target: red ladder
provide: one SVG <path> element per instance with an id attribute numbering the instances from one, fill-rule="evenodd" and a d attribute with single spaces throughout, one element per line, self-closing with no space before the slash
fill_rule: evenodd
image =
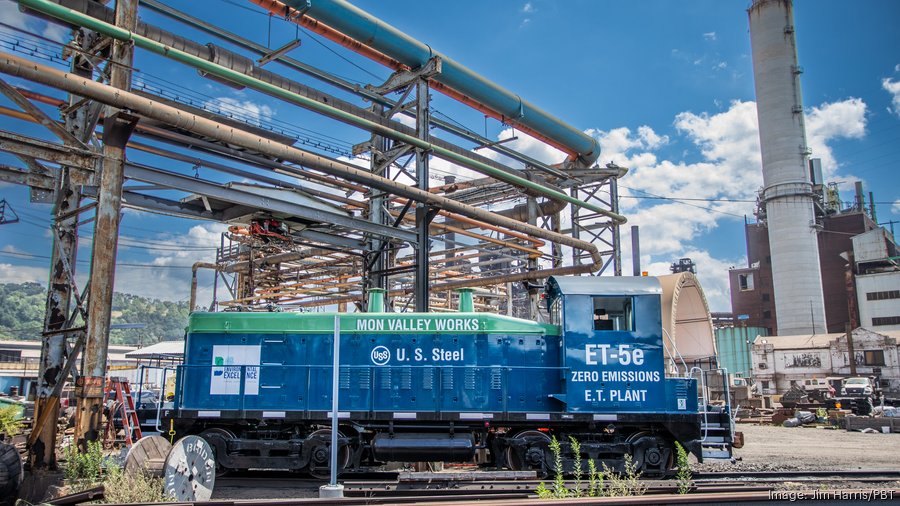
<path id="1" fill-rule="evenodd" d="M 117 410 L 121 416 L 121 421 L 125 436 L 125 443 L 127 447 L 131 447 L 134 441 L 141 439 L 142 434 L 129 384 L 126 378 L 118 377 L 110 377 L 107 383 L 105 402 L 115 401 L 110 408 L 105 435 L 105 440 L 112 445 L 116 440 L 116 432 L 114 417 Z"/>

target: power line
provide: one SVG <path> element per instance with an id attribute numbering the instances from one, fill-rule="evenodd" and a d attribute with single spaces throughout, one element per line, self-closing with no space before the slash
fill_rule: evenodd
<path id="1" fill-rule="evenodd" d="M 743 218 L 745 216 L 708 207 L 692 204 L 684 199 L 673 197 L 667 197 L 655 194 L 644 190 L 636 189 L 620 185 L 622 188 L 643 193 L 658 199 L 667 200 L 684 205 L 693 207 L 717 213 L 739 218 Z"/>
<path id="2" fill-rule="evenodd" d="M 125 267 L 146 268 L 173 269 L 192 269 L 192 266 L 188 265 L 160 265 L 150 264 L 128 263 L 116 263 L 117 267 L 121 266 Z M 38 255 L 26 253 L 4 251 L 0 252 L 0 256 L 29 259 L 43 259 L 50 260 L 51 256 Z M 78 263 L 88 264 L 91 261 L 85 260 L 77 260 Z"/>

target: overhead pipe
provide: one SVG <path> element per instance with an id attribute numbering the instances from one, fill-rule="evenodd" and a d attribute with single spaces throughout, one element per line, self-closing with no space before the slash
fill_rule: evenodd
<path id="1" fill-rule="evenodd" d="M 602 268 L 603 259 L 596 246 L 588 242 L 518 221 L 379 176 L 348 163 L 314 154 L 230 127 L 224 127 L 219 123 L 134 94 L 40 64 L 18 56 L 0 52 L 0 72 L 52 87 L 115 107 L 127 109 L 143 116 L 214 139 L 279 159 L 288 161 L 417 201 L 496 225 L 588 252 L 594 263 L 576 267 L 583 268 L 580 273 Z M 22 0 L 37 4 L 40 0 Z"/>
<path id="2" fill-rule="evenodd" d="M 336 186 L 364 194 L 368 189 L 364 187 L 315 173 L 294 171 L 288 172 L 281 170 L 289 167 L 268 159 L 257 158 L 242 152 L 240 156 L 243 163 L 265 169 L 270 169 L 290 176 L 332 186 Z M 216 155 L 235 157 L 233 150 L 221 145 L 211 145 L 211 143 L 150 125 L 138 123 L 136 130 L 137 135 L 150 138 L 167 143 L 187 144 L 194 148 L 205 147 L 215 151 Z M 59 99 L 20 88 L 15 88 L 19 93 L 32 100 L 59 108 L 64 107 L 67 103 Z M 137 143 L 129 142 L 127 147 L 185 161 L 188 157 Z M 299 188 L 313 195 L 320 196 L 360 208 L 365 207 L 362 203 L 310 188 Z M 0 106 L 0 114 L 31 122 L 38 122 L 31 115 Z M 229 171 L 225 166 L 204 160 L 195 160 L 187 163 L 206 166 L 215 170 Z M 140 95 L 155 99 L 153 95 L 140 93 Z M 278 180 L 278 184 L 284 185 L 290 183 Z"/>
<path id="3" fill-rule="evenodd" d="M 568 154 L 572 160 L 588 165 L 596 161 L 600 153 L 598 141 L 476 73 L 388 24 L 343 0 L 286 0 L 282 2 L 271 0 L 249 0 L 274 14 L 283 16 L 327 38 L 395 70 L 421 67 L 431 58 L 436 56 L 442 58 L 442 72 L 429 79 L 431 87 L 551 145 Z"/>
<path id="4" fill-rule="evenodd" d="M 522 233 L 504 229 L 484 222 L 446 211 L 440 211 L 438 215 L 443 216 L 448 220 L 452 220 L 465 224 L 470 225 L 470 227 L 462 227 L 455 223 L 451 226 L 449 221 L 438 224 L 433 222 L 431 226 L 438 225 L 454 231 L 467 228 L 481 228 L 486 230 L 490 230 L 505 234 L 531 243 L 538 247 L 544 246 L 545 242 Z M 403 199 L 392 199 L 401 204 L 406 204 L 407 200 Z"/>
<path id="5" fill-rule="evenodd" d="M 460 163 L 513 185 L 529 189 L 544 196 L 565 201 L 575 206 L 588 209 L 622 223 L 627 221 L 625 217 L 596 205 L 584 202 L 563 192 L 512 174 L 410 135 L 396 131 L 382 125 L 290 91 L 157 42 L 145 37 L 71 9 L 59 5 L 48 0 L 20 0 L 20 4 L 70 23 L 79 25 L 119 40 L 130 40 L 137 46 L 192 66 L 217 76 L 277 97 L 328 116 L 333 117 L 375 133 L 430 151 L 443 158 Z"/>
<path id="6" fill-rule="evenodd" d="M 413 128 L 307 86 L 255 65 L 253 61 L 243 56 L 211 44 L 204 45 L 145 23 L 138 23 L 134 31 L 128 32 L 108 22 L 113 18 L 113 11 L 96 2 L 81 0 L 41 0 L 41 4 L 58 12 L 52 13 L 25 0 L 19 3 L 39 13 L 50 15 L 76 26 L 85 26 L 114 38 L 130 36 L 136 45 L 195 67 L 203 75 L 233 86 L 247 87 L 314 111 L 342 122 L 381 134 L 392 139 L 409 143 L 430 151 L 436 156 L 517 186 L 523 186 L 537 193 L 554 198 L 568 195 L 545 182 L 541 183 L 528 180 L 522 172 L 438 138 L 426 142 L 418 139 Z M 96 26 L 77 21 L 77 16 L 59 16 L 66 11 L 70 14 L 83 16 L 100 25 Z M 592 206 L 576 199 L 567 199 L 570 204 L 594 210 Z M 528 181 L 531 185 L 524 185 L 522 181 Z M 555 192 L 552 196 L 547 191 Z"/>
<path id="7" fill-rule="evenodd" d="M 176 21 L 214 36 L 264 57 L 271 54 L 271 50 L 265 46 L 211 24 L 201 19 L 176 9 L 157 0 L 140 0 L 140 4 Z M 363 88 L 356 84 L 282 54 L 275 57 L 275 60 L 284 65 L 347 92 L 354 94 L 372 102 L 384 105 L 386 109 L 391 109 L 398 105 L 397 102 L 375 92 Z M 569 177 L 569 173 L 564 173 L 538 160 L 500 144 L 486 146 L 495 151 L 554 176 L 565 178 Z M 432 117 L 428 120 L 437 128 L 479 144 L 487 145 L 492 141 L 473 131 L 446 121 Z M 414 111 L 404 110 L 400 113 L 414 118 Z"/>

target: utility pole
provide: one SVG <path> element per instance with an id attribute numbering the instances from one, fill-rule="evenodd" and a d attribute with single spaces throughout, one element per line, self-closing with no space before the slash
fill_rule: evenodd
<path id="1" fill-rule="evenodd" d="M 852 330 L 849 323 L 846 326 L 846 335 L 848 348 L 850 375 L 855 377 L 857 373 L 856 367 L 855 356 L 854 344 L 853 346 Z"/>

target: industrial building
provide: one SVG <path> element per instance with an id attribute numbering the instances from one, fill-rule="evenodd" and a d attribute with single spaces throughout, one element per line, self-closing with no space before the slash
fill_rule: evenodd
<path id="1" fill-rule="evenodd" d="M 875 376 L 880 379 L 882 388 L 889 397 L 897 397 L 900 392 L 900 347 L 898 343 L 900 331 L 875 331 L 859 327 L 851 333 L 854 367 L 851 366 L 847 335 L 842 333 L 766 337 L 762 335 L 754 339 L 752 346 L 752 376 L 762 395 L 782 394 L 796 384 L 801 385 L 804 380 L 814 378 L 858 376 Z"/>
<path id="2" fill-rule="evenodd" d="M 826 205 L 818 218 L 819 229 L 817 241 L 825 308 L 826 326 L 810 327 L 811 333 L 843 332 L 848 324 L 855 328 L 861 325 L 868 326 L 860 320 L 860 312 L 864 303 L 868 306 L 869 300 L 856 302 L 855 290 L 851 282 L 848 289 L 848 276 L 852 276 L 848 255 L 854 251 L 855 236 L 866 237 L 866 233 L 871 232 L 893 244 L 883 229 L 877 226 L 871 215 L 870 207 L 862 207 L 855 204 L 843 209 L 838 202 Z M 769 335 L 780 335 L 774 292 L 771 252 L 769 242 L 769 231 L 764 221 L 744 224 L 747 249 L 748 266 L 730 269 L 729 276 L 734 325 L 766 328 Z M 855 273 L 859 284 L 859 262 L 856 262 Z M 890 265 L 885 245 L 885 255 L 880 259 Z M 808 319 L 810 314 L 808 307 L 806 312 Z"/>

